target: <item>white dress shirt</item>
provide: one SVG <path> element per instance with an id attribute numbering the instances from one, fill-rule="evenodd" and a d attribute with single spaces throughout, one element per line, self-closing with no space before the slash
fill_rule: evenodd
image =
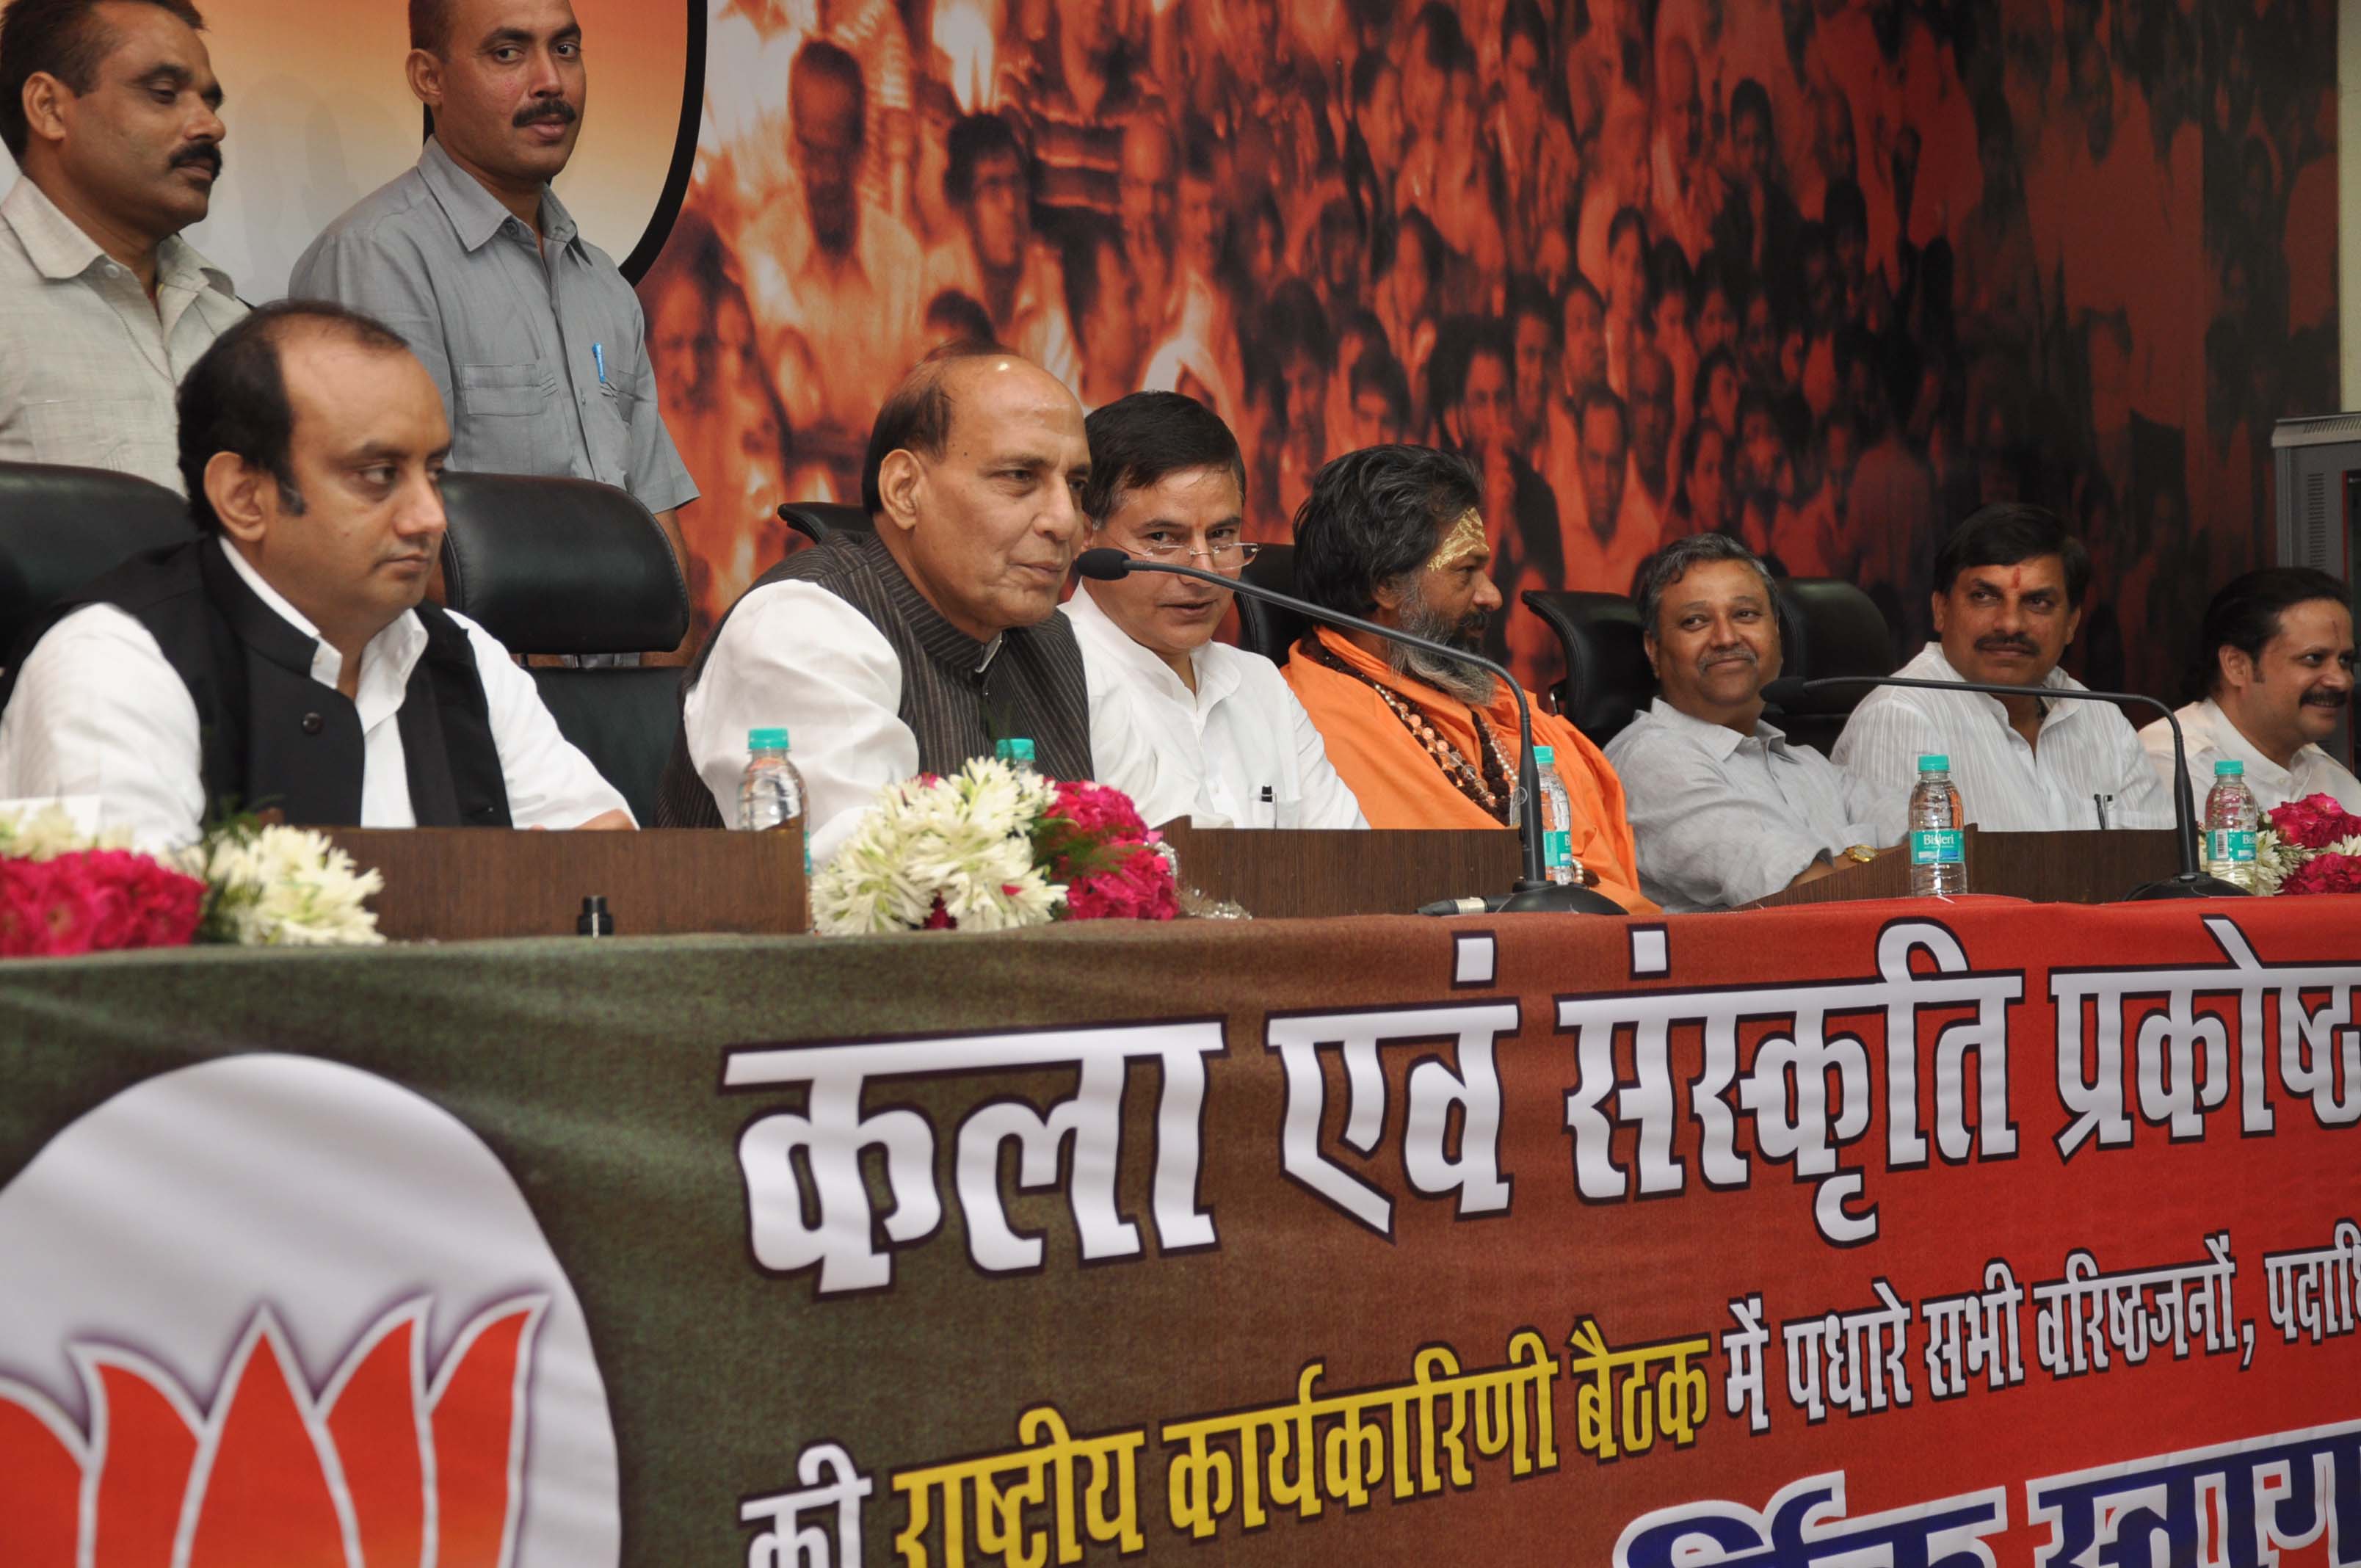
<path id="1" fill-rule="evenodd" d="M 697 773 L 732 827 L 751 729 L 784 726 L 790 730 L 791 758 L 806 786 L 807 842 L 815 865 L 830 861 L 883 788 L 919 773 L 918 738 L 900 716 L 905 672 L 891 641 L 859 609 L 819 584 L 789 580 L 754 588 L 730 611 L 682 707 L 685 740 Z M 1120 707 L 1103 715 L 1094 700 L 1090 714 L 1093 777 L 1139 800 L 1150 773 L 1146 742 Z"/>
<path id="2" fill-rule="evenodd" d="M 2183 732 L 2193 805 L 2202 817 L 2205 799 L 2215 783 L 2214 763 L 2224 760 L 2244 763 L 2244 780 L 2263 813 L 2318 793 L 2331 795 L 2347 813 L 2361 814 L 2361 781 L 2317 745 L 2304 745 L 2284 769 L 2263 755 L 2211 697 L 2176 710 Z M 2139 739 L 2169 791 L 2174 754 L 2170 727 L 2160 718 L 2139 730 Z"/>
<path id="3" fill-rule="evenodd" d="M 219 334 L 247 313 L 227 277 L 176 235 L 159 247 L 157 295 L 152 302 L 136 276 L 81 231 L 29 178 L 19 177 L 0 205 L 0 460 L 99 467 L 129 473 L 180 492 L 175 398 L 180 380 Z"/>
<path id="4" fill-rule="evenodd" d="M 2128 721 L 2110 703 L 2070 699 L 2046 703 L 2037 749 L 2012 728 L 2001 699 L 1979 693 L 1888 688 L 1873 689 L 1854 710 L 1834 750 L 1833 760 L 1854 784 L 1855 810 L 1875 828 L 1878 845 L 1899 843 L 1906 830 L 1908 801 L 1920 753 L 1947 754 L 1967 822 L 1993 831 L 2092 830 L 2102 826 L 2094 795 L 2108 795 L 2105 827 L 2156 829 L 2173 826 L 2173 806 Z M 1894 674 L 1939 682 L 1962 680 L 1936 642 Z M 2054 689 L 2085 689 L 2061 670 L 2053 669 L 2042 684 Z"/>
<path id="5" fill-rule="evenodd" d="M 93 605 L 71 612 L 42 637 L 27 658 L 0 724 L 0 796 L 98 795 L 107 827 L 127 828 L 145 848 L 175 848 L 196 841 L 206 814 L 199 714 L 186 686 L 140 621 L 112 605 Z M 529 676 L 483 629 L 453 612 L 472 644 L 514 827 L 571 828 L 602 813 L 629 809 L 622 797 L 560 732 Z M 415 612 L 405 612 L 365 645 L 354 700 L 365 740 L 360 824 L 367 828 L 415 826 L 398 715 L 428 634 Z M 219 546 L 248 587 L 282 619 L 317 641 L 319 631 L 225 541 Z M 341 656 L 325 640 L 315 641 L 312 678 L 333 689 L 341 674 Z"/>
<path id="6" fill-rule="evenodd" d="M 1642 890 L 1673 914 L 1736 907 L 1781 891 L 1819 859 L 1832 860 L 1851 845 L 1882 843 L 1873 825 L 1852 818 L 1844 774 L 1816 749 L 1788 741 L 1783 731 L 1759 718 L 1751 736 L 1684 713 L 1659 697 L 1608 744 L 1605 751 L 1625 786 L 1627 814 L 1636 838 Z"/>
<path id="7" fill-rule="evenodd" d="M 1146 744 L 1146 776 L 1134 790 L 1134 801 L 1150 826 L 1186 817 L 1198 828 L 1366 828 L 1356 799 L 1330 765 L 1318 730 L 1272 661 L 1222 643 L 1208 643 L 1190 655 L 1197 685 L 1193 693 L 1159 655 L 1134 641 L 1108 616 L 1086 586 L 1063 605 L 1082 650 L 1094 734 L 1130 727 Z"/>

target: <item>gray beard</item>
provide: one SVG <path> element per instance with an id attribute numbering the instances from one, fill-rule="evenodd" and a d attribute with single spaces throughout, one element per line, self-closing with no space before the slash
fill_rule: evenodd
<path id="1" fill-rule="evenodd" d="M 1388 643 L 1389 666 L 1398 674 L 1406 674 L 1439 689 L 1475 707 L 1488 707 L 1497 690 L 1497 677 L 1480 666 L 1444 658 L 1400 643 Z M 1455 647 L 1464 645 L 1457 634 L 1459 626 L 1433 611 L 1422 600 L 1405 608 L 1400 619 L 1400 630 Z"/>

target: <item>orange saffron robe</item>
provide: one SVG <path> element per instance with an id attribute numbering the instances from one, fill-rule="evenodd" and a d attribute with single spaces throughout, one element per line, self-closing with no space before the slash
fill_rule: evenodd
<path id="1" fill-rule="evenodd" d="M 1353 792 L 1372 829 L 1480 828 L 1503 827 L 1454 783 L 1369 685 L 1297 653 L 1281 666 L 1285 678 L 1321 733 L 1329 762 Z M 1567 721 L 1548 713 L 1532 698 L 1536 744 L 1549 746 L 1572 805 L 1571 842 L 1576 858 L 1599 876 L 1598 890 L 1636 915 L 1662 913 L 1639 889 L 1635 847 L 1620 778 L 1601 751 Z M 1331 629 L 1316 631 L 1323 645 L 1348 666 L 1381 682 L 1425 714 L 1433 727 L 1481 773 L 1482 754 L 1470 707 L 1459 699 L 1401 674 Z M 1515 701 L 1502 689 L 1483 711 L 1513 775 L 1521 762 Z"/>

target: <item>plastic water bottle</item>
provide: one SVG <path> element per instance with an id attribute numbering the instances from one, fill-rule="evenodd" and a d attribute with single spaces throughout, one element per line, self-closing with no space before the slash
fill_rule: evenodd
<path id="1" fill-rule="evenodd" d="M 2259 822 L 2259 805 L 2244 781 L 2242 761 L 2219 761 L 2214 765 L 2215 781 L 2206 799 L 2204 815 L 2206 871 L 2210 875 L 2252 892 L 2256 885 L 2257 835 Z"/>
<path id="2" fill-rule="evenodd" d="M 1956 896 L 1968 892 L 1960 795 L 1949 778 L 1948 755 L 1931 754 L 1917 758 L 1918 778 L 1909 800 L 1908 819 L 1912 894 L 1916 896 Z"/>
<path id="3" fill-rule="evenodd" d="M 737 827 L 741 830 L 761 831 L 804 825 L 806 796 L 804 782 L 789 758 L 789 731 L 784 728 L 759 728 L 750 730 L 748 740 L 749 759 L 741 777 Z"/>
<path id="4" fill-rule="evenodd" d="M 1544 872 L 1548 883 L 1564 885 L 1574 883 L 1576 879 L 1571 845 L 1571 804 L 1564 783 L 1554 767 L 1553 747 L 1536 746 L 1533 752 L 1540 785 Z"/>
<path id="5" fill-rule="evenodd" d="M 1027 738 L 1011 738 L 998 740 L 994 748 L 996 760 L 1008 763 L 1019 773 L 1031 773 L 1036 772 L 1034 742 Z"/>

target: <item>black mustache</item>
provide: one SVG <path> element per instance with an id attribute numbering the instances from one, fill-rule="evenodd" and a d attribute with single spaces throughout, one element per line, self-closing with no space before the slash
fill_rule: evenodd
<path id="1" fill-rule="evenodd" d="M 513 126 L 519 129 L 545 121 L 563 125 L 574 123 L 578 117 L 578 113 L 572 105 L 562 100 L 553 100 L 521 108 L 513 117 Z"/>
<path id="2" fill-rule="evenodd" d="M 2350 706 L 2352 694 L 2349 690 L 2340 691 L 2324 691 L 2307 694 L 2301 700 L 2304 705 L 2329 707 L 2342 709 Z"/>
<path id="3" fill-rule="evenodd" d="M 2038 656 L 2039 650 L 2029 639 L 2014 636 L 1994 636 L 1979 641 L 1976 645 L 1978 651 L 1993 652 L 2004 650 L 2013 650 L 2033 656 Z"/>
<path id="4" fill-rule="evenodd" d="M 175 153 L 169 167 L 175 168 L 203 165 L 218 177 L 222 170 L 224 159 L 215 145 L 209 143 L 199 143 Z"/>

